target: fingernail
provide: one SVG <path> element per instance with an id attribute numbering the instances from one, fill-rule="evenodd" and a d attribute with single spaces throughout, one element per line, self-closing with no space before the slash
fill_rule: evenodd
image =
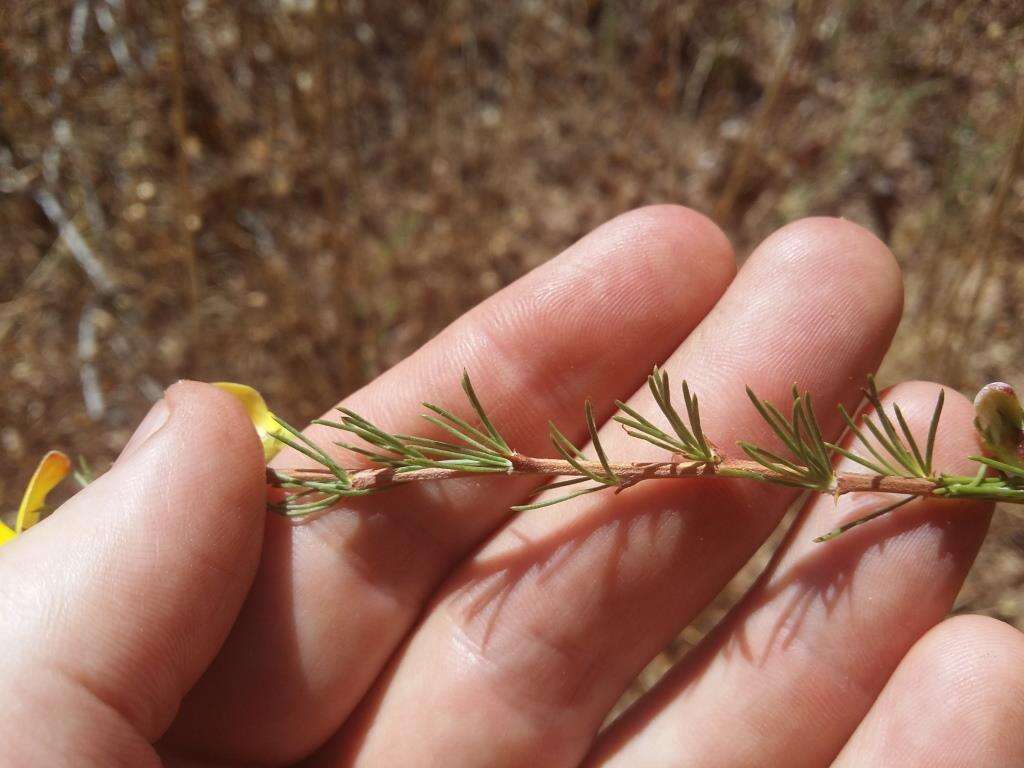
<path id="1" fill-rule="evenodd" d="M 170 414 L 170 410 L 165 397 L 154 404 L 137 428 L 119 456 L 118 461 L 126 458 L 134 452 L 165 424 Z"/>

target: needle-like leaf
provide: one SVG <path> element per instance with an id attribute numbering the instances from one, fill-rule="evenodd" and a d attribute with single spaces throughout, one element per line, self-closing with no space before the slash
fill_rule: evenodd
<path id="1" fill-rule="evenodd" d="M 814 542 L 819 543 L 833 539 L 854 528 L 891 512 L 914 500 L 915 496 L 909 496 L 860 518 L 844 524 L 824 534 L 813 539 Z"/>

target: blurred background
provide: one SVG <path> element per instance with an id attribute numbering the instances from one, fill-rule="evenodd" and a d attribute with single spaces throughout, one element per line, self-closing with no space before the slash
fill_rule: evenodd
<path id="1" fill-rule="evenodd" d="M 472 0 L 60 0 L 6 0 L 0 13 L 0 507 L 11 510 L 42 451 L 56 446 L 106 467 L 163 386 L 181 377 L 252 382 L 291 422 L 302 422 L 405 356 L 465 310 L 617 213 L 649 202 L 679 202 L 711 214 L 730 235 L 741 257 L 779 225 L 812 213 L 855 219 L 890 244 L 906 272 L 907 309 L 881 382 L 907 377 L 938 379 L 970 394 L 992 378 L 1024 386 L 1024 336 L 1021 332 L 1024 237 L 1024 6 L 1015 0 L 767 0 L 760 2 L 577 0 L 495 3 Z M 1024 527 L 1018 510 L 1003 509 L 956 610 L 981 612 L 1024 626 Z M 743 589 L 769 547 L 645 675 L 641 687 L 698 638 Z"/>

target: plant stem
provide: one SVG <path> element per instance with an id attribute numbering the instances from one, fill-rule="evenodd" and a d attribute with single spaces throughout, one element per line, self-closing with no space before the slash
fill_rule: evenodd
<path id="1" fill-rule="evenodd" d="M 662 462 L 613 462 L 609 465 L 623 488 L 643 481 L 658 479 L 745 478 L 771 481 L 779 479 L 780 475 L 766 470 L 760 463 L 744 460 L 724 460 L 718 463 L 670 460 Z M 918 496 L 933 496 L 940 485 L 930 479 L 913 477 L 885 476 L 856 472 L 838 472 L 830 487 L 819 490 L 839 495 L 867 491 Z M 349 471 L 352 488 L 358 490 L 378 489 L 400 483 L 430 481 L 478 475 L 482 473 L 446 468 L 425 468 L 398 472 L 390 466 Z M 496 470 L 494 474 L 585 476 L 584 472 L 563 459 L 529 457 L 515 454 L 511 458 L 511 470 Z M 329 471 L 323 468 L 281 470 L 282 474 L 298 478 L 330 475 Z M 605 471 L 601 462 L 578 460 L 581 469 L 601 474 Z"/>

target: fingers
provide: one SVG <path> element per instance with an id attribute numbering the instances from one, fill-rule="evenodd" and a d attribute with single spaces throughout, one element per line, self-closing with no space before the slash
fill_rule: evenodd
<path id="1" fill-rule="evenodd" d="M 506 764 L 569 765 L 581 759 L 607 712 L 640 669 L 717 592 L 773 528 L 794 493 L 738 481 L 646 482 L 621 494 L 593 494 L 567 504 L 524 514 L 498 535 L 451 580 L 370 701 L 338 741 L 339 762 L 399 764 L 443 758 L 458 765 L 493 765 L 495 754 Z M 701 399 L 703 427 L 718 446 L 733 454 L 738 437 L 768 442 L 769 435 L 743 393 L 746 383 L 776 402 L 785 400 L 794 379 L 812 390 L 820 403 L 854 402 L 856 382 L 876 366 L 896 325 L 901 295 L 898 270 L 885 247 L 862 229 L 842 221 L 817 219 L 789 226 L 758 247 L 715 309 L 666 364 L 676 383 L 684 376 Z M 665 459 L 659 450 L 628 438 L 613 424 L 600 431 L 610 457 Z M 629 404 L 660 422 L 648 395 L 641 391 Z M 836 417 L 825 428 L 837 430 Z"/>
<path id="2" fill-rule="evenodd" d="M 265 513 L 263 451 L 243 410 L 230 396 L 206 385 L 185 382 L 173 386 L 151 412 L 113 468 L 0 553 L 0 602 L 4 619 L 0 627 L 0 719 L 4 723 L 0 762 L 7 764 L 145 765 L 157 763 L 148 743 L 167 727 L 180 701 L 219 649 L 250 585 L 258 559 Z"/>
<path id="3" fill-rule="evenodd" d="M 285 762 L 299 758 L 327 739 L 355 706 L 420 612 L 430 592 L 467 551 L 495 528 L 540 478 L 515 478 L 453 481 L 398 489 L 347 506 L 299 528 L 271 523 L 257 584 L 223 655 L 186 702 L 173 732 L 179 744 L 223 757 Z M 547 418 L 555 417 L 577 438 L 585 431 L 579 404 L 589 394 L 608 404 L 637 386 L 654 362 L 669 354 L 715 303 L 733 275 L 732 255 L 724 237 L 709 221 L 685 208 L 659 206 L 620 216 L 460 319 L 430 344 L 344 403 L 391 431 L 431 435 L 419 404 L 425 399 L 465 413 L 458 377 L 467 368 L 480 397 L 512 446 L 525 453 L 544 450 Z M 277 466 L 295 465 L 296 455 L 281 455 Z M 314 428 L 309 433 L 329 440 L 338 439 Z"/>
<path id="4" fill-rule="evenodd" d="M 901 663 L 835 763 L 836 768 L 875 765 L 897 768 L 1000 768 L 1024 765 L 1024 634 L 997 620 L 975 616 L 963 616 L 944 621 L 919 641 Z"/>
<path id="5" fill-rule="evenodd" d="M 751 763 L 821 766 L 830 762 L 863 716 L 908 648 L 947 613 L 984 537 L 989 519 L 990 505 L 923 499 L 828 542 L 816 544 L 812 538 L 894 501 L 888 494 L 855 494 L 835 501 L 823 496 L 810 503 L 763 577 L 717 630 L 605 734 L 591 763 L 606 766 L 625 766 L 670 755 L 696 766 Z M 975 451 L 970 402 L 948 389 L 935 450 L 935 467 L 944 472 L 974 474 L 967 457 Z M 898 402 L 920 444 L 924 445 L 939 386 L 915 381 L 895 387 L 882 398 L 887 408 Z M 857 441 L 846 441 L 856 452 L 870 456 Z M 855 471 L 859 466 L 845 459 L 840 468 Z"/>

